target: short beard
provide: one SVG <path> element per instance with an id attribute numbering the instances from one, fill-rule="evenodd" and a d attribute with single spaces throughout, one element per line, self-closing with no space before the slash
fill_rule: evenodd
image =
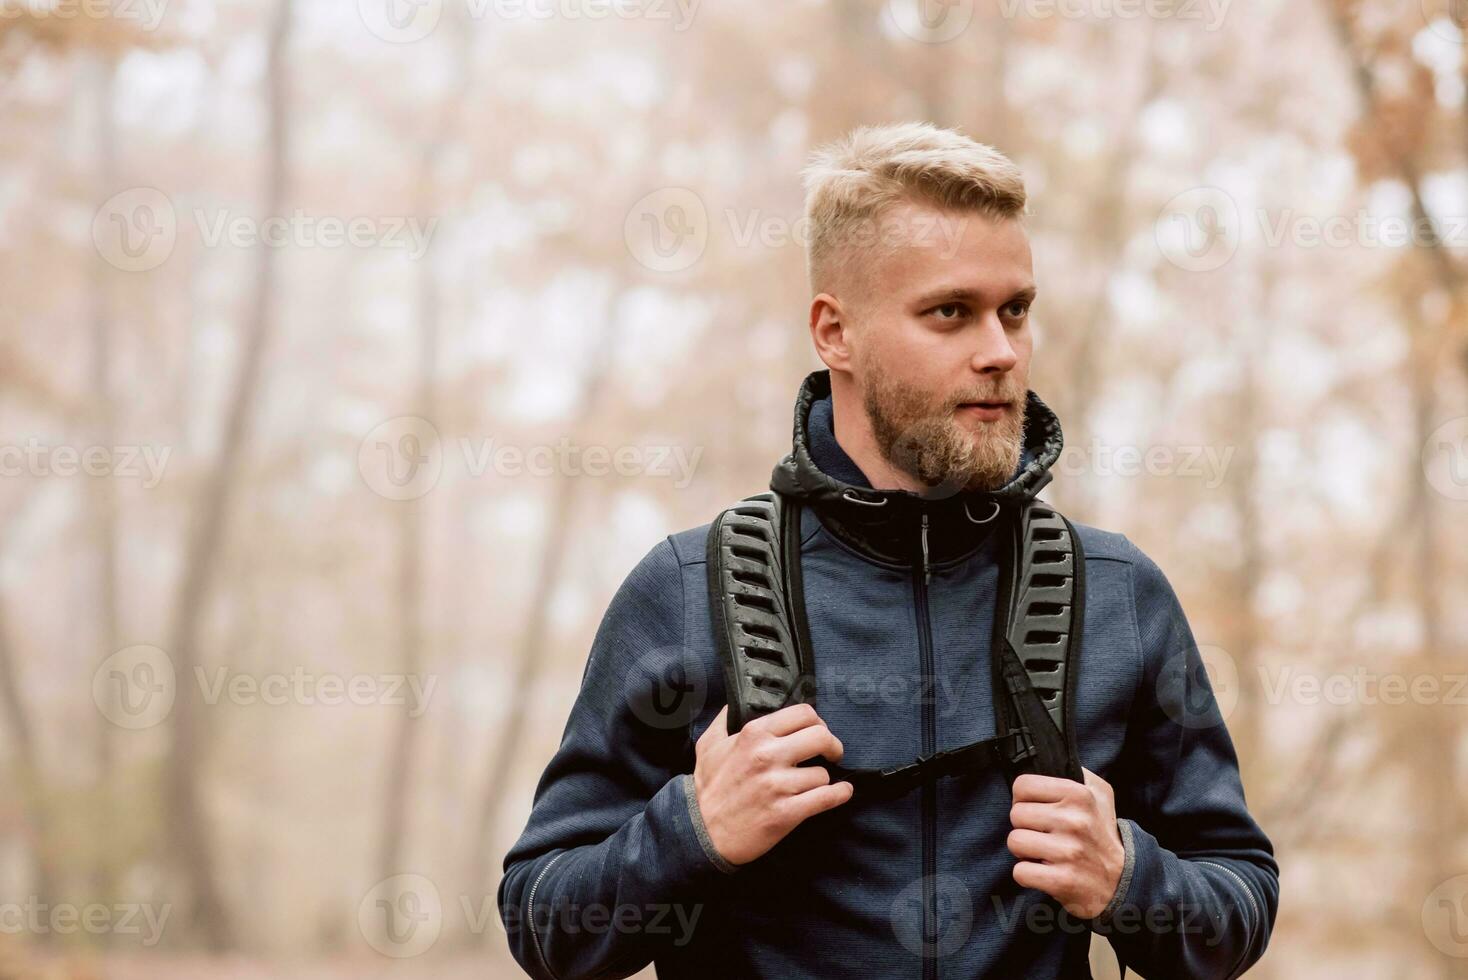
<path id="1" fill-rule="evenodd" d="M 870 371 L 863 401 L 879 451 L 890 465 L 914 478 L 929 489 L 923 496 L 948 496 L 963 491 L 993 490 L 1001 487 L 1013 476 L 1022 456 L 1024 423 L 1027 399 L 1025 389 L 1007 378 L 997 391 L 965 392 L 936 403 L 925 390 L 911 386 L 878 370 Z M 1010 400 L 1011 406 L 1000 420 L 982 423 L 977 435 L 965 428 L 954 414 L 960 404 L 982 400 Z"/>

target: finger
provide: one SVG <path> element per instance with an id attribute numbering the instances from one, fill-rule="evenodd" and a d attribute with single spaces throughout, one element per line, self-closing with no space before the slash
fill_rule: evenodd
<path id="1" fill-rule="evenodd" d="M 845 752 L 841 741 L 823 724 L 805 728 L 776 740 L 775 749 L 776 757 L 787 763 L 792 765 L 820 755 L 834 762 L 839 762 Z"/>
<path id="2" fill-rule="evenodd" d="M 698 745 L 706 750 L 729 738 L 728 729 L 728 705 L 724 704 L 709 726 L 698 739 Z"/>
<path id="3" fill-rule="evenodd" d="M 1062 802 L 1071 798 L 1079 791 L 1083 791 L 1083 786 L 1073 781 L 1065 778 L 1026 773 L 1018 776 L 1014 782 L 1012 790 L 1013 802 L 1024 801 L 1046 803 Z"/>
<path id="4" fill-rule="evenodd" d="M 795 796 L 831 783 L 830 772 L 821 766 L 796 766 L 775 774 L 776 783 L 786 795 Z"/>
<path id="5" fill-rule="evenodd" d="M 1088 769 L 1083 769 L 1084 785 L 1089 788 L 1098 791 L 1107 799 L 1114 799 L 1113 787 L 1103 778 Z"/>
<path id="6" fill-rule="evenodd" d="M 1068 856 L 1070 845 L 1068 839 L 1032 830 L 1018 829 L 1011 831 L 1006 840 L 1007 847 L 1014 856 L 1023 860 L 1042 861 L 1054 864 L 1064 862 Z"/>
<path id="7" fill-rule="evenodd" d="M 1016 864 L 1012 872 L 1013 879 L 1022 887 L 1037 889 L 1058 899 L 1063 898 L 1059 893 L 1065 889 L 1065 873 L 1054 866 L 1031 861 L 1021 861 Z"/>
<path id="8" fill-rule="evenodd" d="M 1066 828 L 1066 821 L 1060 807 L 1050 803 L 1020 802 L 1012 805 L 1010 813 L 1010 825 L 1017 829 L 1025 829 L 1042 832 L 1050 832 Z"/>
<path id="9" fill-rule="evenodd" d="M 822 722 L 812 706 L 806 702 L 790 705 L 751 721 L 744 727 L 746 731 L 751 729 L 780 737 Z"/>
<path id="10" fill-rule="evenodd" d="M 797 815 L 797 822 L 802 822 L 810 817 L 834 808 L 850 800 L 854 792 L 854 785 L 845 780 L 814 788 L 791 798 L 792 812 Z"/>

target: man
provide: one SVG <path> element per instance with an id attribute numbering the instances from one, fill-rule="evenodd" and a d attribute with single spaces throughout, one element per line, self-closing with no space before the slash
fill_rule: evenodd
<path id="1" fill-rule="evenodd" d="M 507 856 L 499 900 L 515 958 L 534 977 L 623 977 L 654 961 L 660 977 L 1086 977 L 1090 932 L 1106 935 L 1124 965 L 1151 979 L 1237 977 L 1263 954 L 1278 904 L 1278 878 L 1271 845 L 1246 809 L 1237 764 L 1183 612 L 1162 571 L 1124 536 L 1075 524 L 1084 551 L 1084 626 L 1073 710 L 1084 783 L 1026 772 L 1011 782 L 993 767 L 933 779 L 894 800 L 863 800 L 816 759 L 852 767 L 888 767 L 994 735 L 988 640 L 1000 584 L 993 529 L 1044 485 L 1062 444 L 1059 421 L 1028 387 L 1035 294 L 1021 174 L 1004 156 L 951 130 L 906 125 L 861 129 L 816 155 L 806 173 L 812 342 L 828 370 L 808 377 L 797 401 L 793 451 L 775 468 L 771 489 L 802 503 L 799 556 L 817 678 L 815 703 L 786 705 L 729 734 L 726 686 L 712 636 L 703 527 L 671 536 L 646 555 L 615 596 L 596 638 L 562 742 L 540 781 L 526 831 Z"/>

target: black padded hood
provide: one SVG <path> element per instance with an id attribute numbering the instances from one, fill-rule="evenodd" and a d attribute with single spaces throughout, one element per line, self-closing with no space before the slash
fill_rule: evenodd
<path id="1" fill-rule="evenodd" d="M 1050 469 L 1061 453 L 1064 439 L 1058 418 L 1033 391 L 1028 391 L 1022 456 L 1015 472 L 1003 486 L 993 490 L 924 495 L 902 490 L 876 490 L 864 481 L 843 480 L 827 470 L 840 468 L 829 463 L 823 470 L 812 450 L 821 443 L 823 434 L 811 430 L 811 415 L 818 401 L 831 398 L 830 373 L 822 369 L 807 376 L 796 400 L 792 450 L 772 471 L 771 490 L 799 500 L 816 512 L 824 524 L 843 540 L 869 556 L 888 563 L 908 564 L 920 557 L 918 533 L 924 514 L 928 517 L 931 560 L 936 563 L 964 557 L 984 542 L 992 528 L 1017 509 L 1017 505 L 1037 494 L 1053 478 Z M 827 454 L 842 454 L 832 439 Z"/>

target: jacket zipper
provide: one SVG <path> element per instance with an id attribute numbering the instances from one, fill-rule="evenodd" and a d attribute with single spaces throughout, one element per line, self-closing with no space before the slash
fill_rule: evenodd
<path id="1" fill-rule="evenodd" d="M 936 715 L 933 701 L 934 673 L 930 617 L 927 588 L 931 580 L 928 545 L 928 516 L 925 512 L 921 517 L 921 575 L 914 569 L 913 582 L 917 616 L 921 675 L 922 755 L 928 756 L 936 752 Z M 937 961 L 936 856 L 936 783 L 932 780 L 923 780 L 921 801 L 923 886 L 922 890 L 923 926 L 923 980 L 937 980 Z"/>

